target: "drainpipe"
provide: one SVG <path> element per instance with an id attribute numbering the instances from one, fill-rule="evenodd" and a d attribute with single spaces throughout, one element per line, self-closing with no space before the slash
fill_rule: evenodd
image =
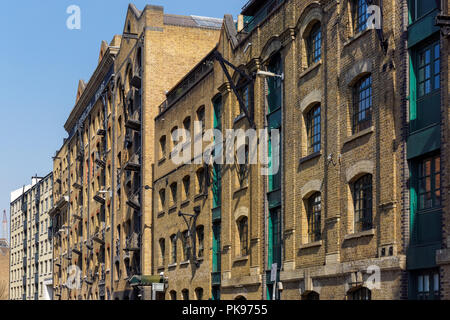
<path id="1" fill-rule="evenodd" d="M 115 208 L 116 186 L 117 177 L 116 162 L 116 138 L 115 134 L 116 130 L 116 116 L 115 112 L 116 92 L 116 86 L 114 85 L 115 77 L 114 74 L 111 79 L 112 85 L 112 97 L 111 101 L 112 123 L 112 135 L 111 139 L 112 143 L 111 151 L 112 155 L 112 165 L 111 180 L 112 196 L 110 216 L 110 230 L 111 234 L 110 255 L 110 293 L 109 297 L 111 301 L 113 294 L 114 276 L 114 232 L 115 228 L 114 226 Z M 113 65 L 114 68 L 114 62 Z"/>

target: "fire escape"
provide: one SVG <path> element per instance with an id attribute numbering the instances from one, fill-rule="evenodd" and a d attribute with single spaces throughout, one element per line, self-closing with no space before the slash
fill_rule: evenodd
<path id="1" fill-rule="evenodd" d="M 126 272 L 126 279 L 129 280 L 134 276 L 139 276 L 141 273 L 140 267 L 142 235 L 141 234 L 141 223 L 142 219 L 141 208 L 141 183 L 142 185 L 141 174 L 142 155 L 141 148 L 141 125 L 142 121 L 141 104 L 141 68 L 139 64 L 137 70 L 133 75 L 130 69 L 128 76 L 128 86 L 129 90 L 124 100 L 123 109 L 124 107 L 125 127 L 126 133 L 124 141 L 124 147 L 128 155 L 128 160 L 124 165 L 121 173 L 124 174 L 124 190 L 127 196 L 126 221 L 126 228 L 124 228 L 124 234 L 125 242 L 123 258 Z"/>

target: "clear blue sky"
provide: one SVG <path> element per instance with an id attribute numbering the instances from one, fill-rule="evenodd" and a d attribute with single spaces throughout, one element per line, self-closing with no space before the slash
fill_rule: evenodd
<path id="1" fill-rule="evenodd" d="M 30 183 L 31 176 L 37 174 L 41 176 L 48 174 L 52 169 L 51 156 L 61 147 L 63 139 L 66 135 L 63 125 L 74 105 L 77 86 L 79 78 L 88 81 L 97 64 L 101 40 L 111 41 L 113 35 L 122 33 L 129 1 L 119 0 L 49 0 L 44 1 L 24 0 L 20 1 L 0 1 L 0 33 L 2 41 L 0 48 L 0 120 L 0 219 L 5 208 L 9 216 L 10 192 Z M 196 15 L 222 18 L 224 14 L 232 14 L 235 18 L 247 0 L 212 1 L 208 0 L 160 0 L 150 1 L 137 0 L 132 1 L 140 11 L 146 4 L 163 5 L 165 13 L 188 15 Z M 78 5 L 81 9 L 81 30 L 68 30 L 65 22 L 69 16 L 65 10 L 71 5 Z"/>

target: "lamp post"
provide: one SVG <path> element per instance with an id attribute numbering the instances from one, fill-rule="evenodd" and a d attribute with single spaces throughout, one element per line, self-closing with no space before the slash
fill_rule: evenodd
<path id="1" fill-rule="evenodd" d="M 194 206 L 194 214 L 182 213 L 184 212 L 179 211 L 178 216 L 183 217 L 184 220 L 187 226 L 188 234 L 188 236 L 192 242 L 193 254 L 193 261 L 197 267 L 198 263 L 196 255 L 196 236 L 195 238 L 196 232 L 196 222 L 201 210 L 200 206 L 196 206 L 195 208 Z"/>

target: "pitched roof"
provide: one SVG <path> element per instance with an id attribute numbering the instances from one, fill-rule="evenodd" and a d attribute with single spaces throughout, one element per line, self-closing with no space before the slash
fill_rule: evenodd
<path id="1" fill-rule="evenodd" d="M 164 14 L 164 24 L 171 25 L 189 27 L 207 28 L 214 29 L 221 29 L 223 23 L 223 19 L 207 17 L 198 16 L 190 15 L 192 16 L 187 16 L 168 14 Z"/>

